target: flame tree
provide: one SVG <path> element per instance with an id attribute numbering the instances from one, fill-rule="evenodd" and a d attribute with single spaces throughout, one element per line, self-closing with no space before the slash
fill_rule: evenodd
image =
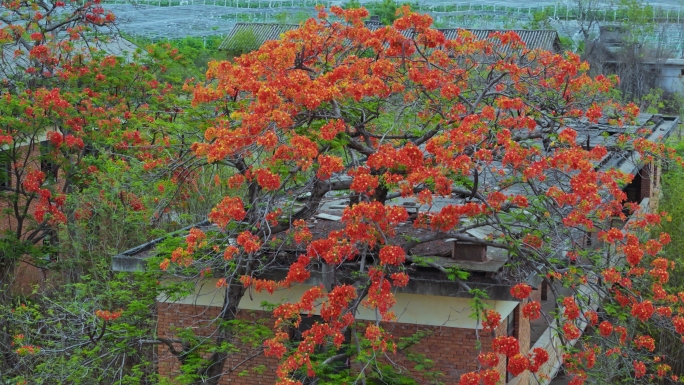
<path id="1" fill-rule="evenodd" d="M 314 270 L 339 272 L 329 285 L 310 288 L 298 302 L 283 304 L 274 310 L 277 331 L 265 344 L 265 353 L 282 359 L 277 373 L 281 383 L 297 383 L 298 372 L 314 378 L 321 366 L 311 358 L 319 345 L 334 352 L 344 341 L 343 333 L 350 328 L 356 332 L 355 315 L 360 305 L 377 310 L 378 320 L 361 331 L 371 344 L 354 348 L 370 350 L 362 357 L 378 357 L 397 346 L 381 324 L 394 320 L 392 288 L 405 286 L 411 278 L 405 265 L 414 259 L 411 250 L 420 244 L 447 238 L 508 250 L 518 271 L 546 274 L 574 288 L 591 287 L 591 293 L 607 292 L 611 311 L 599 330 L 604 339 L 579 352 L 568 351 L 566 369 L 576 374 L 575 383 L 581 383 L 594 366 L 596 352 L 606 348 L 611 356 L 623 351 L 614 368 L 621 375 L 647 379 L 646 373 L 667 377 L 667 364 L 653 358 L 652 337 L 633 334 L 639 323 L 651 322 L 684 333 L 676 308 L 677 297 L 662 290 L 672 264 L 657 256 L 668 235 L 643 241 L 635 232 L 660 222 L 659 214 L 634 215 L 633 228 L 613 229 L 610 218 L 626 219 L 625 213 L 636 209 L 621 189 L 633 175 L 595 167 L 609 150 L 599 145 L 589 149 L 577 144 L 575 126 L 604 119 L 617 127 L 632 121 L 639 111 L 634 105 L 620 106 L 607 98 L 615 80 L 587 75 L 588 65 L 571 53 L 558 54 L 526 48 L 515 33 L 495 33 L 483 42 L 462 30 L 453 41 L 431 28 L 432 18 L 404 9 L 392 26 L 369 31 L 364 25 L 365 9 L 344 10 L 332 7 L 333 21 L 322 8 L 318 17 L 232 62 L 212 62 L 207 74 L 208 83 L 194 88 L 194 104 L 212 106 L 217 116 L 192 151 L 213 165 L 230 169 L 233 175 L 218 182 L 232 189 L 209 214 L 209 220 L 222 230 L 210 237 L 196 228 L 160 267 L 181 276 L 184 269 L 224 272 L 217 285 L 226 293 L 221 319 L 234 320 L 239 300 L 248 288 L 271 291 L 305 282 Z M 549 356 L 544 350 L 522 355 L 515 340 L 498 338 L 482 352 L 480 370 L 462 375 L 461 384 L 497 383 L 501 373 L 493 369 L 502 354 L 509 357 L 508 371 L 516 375 L 528 370 L 536 372 Z M 579 338 L 582 323 L 596 324 L 600 316 L 588 306 L 588 296 L 558 295 L 562 310 L 557 328 L 564 342 Z M 347 193 L 353 204 L 342 213 L 342 227 L 314 241 L 306 221 L 320 210 L 325 194 L 336 191 Z M 412 226 L 429 230 L 429 235 L 402 242 L 396 227 L 409 218 L 405 208 L 388 204 L 389 198 L 412 197 L 428 206 L 436 196 L 454 199 L 440 210 L 420 213 Z M 279 281 L 258 277 L 286 259 L 276 252 L 286 241 L 276 235 L 284 232 L 305 251 L 289 260 L 287 277 Z M 657 156 L 670 156 L 663 146 L 649 142 L 639 133 L 619 137 L 617 150 L 637 150 L 647 161 Z M 289 345 L 286 327 L 296 325 L 318 305 L 322 319 L 303 335 L 300 344 Z M 212 384 L 219 380 L 229 351 L 215 350 L 198 374 Z M 468 235 L 465 230 L 486 226 L 497 230 L 497 238 L 481 239 Z M 584 233 L 597 231 L 605 246 L 599 249 L 584 248 Z M 523 311 L 530 318 L 540 317 L 539 303 L 530 302 Z M 511 294 L 521 299 L 529 297 L 530 288 L 521 282 Z M 498 324 L 497 314 L 485 311 L 477 317 L 485 323 Z M 231 332 L 223 327 L 217 332 L 218 343 L 231 340 Z M 373 366 L 365 365 L 352 378 L 367 378 Z M 610 262 L 606 255 L 622 255 L 624 263 Z M 304 205 L 295 207 L 293 197 L 305 196 Z M 454 277 L 466 289 L 469 282 Z M 569 251 L 559 259 L 557 250 Z M 356 262 L 351 273 L 347 262 Z"/>
<path id="2" fill-rule="evenodd" d="M 624 213 L 637 210 L 621 189 L 633 175 L 596 168 L 609 151 L 600 144 L 589 149 L 577 143 L 576 126 L 604 119 L 616 127 L 631 122 L 639 112 L 635 105 L 621 106 L 608 99 L 615 80 L 587 75 L 588 65 L 571 53 L 558 54 L 526 48 L 515 33 L 496 33 L 481 42 L 464 30 L 452 41 L 431 27 L 432 19 L 403 7 L 394 25 L 369 31 L 363 24 L 366 10 L 331 8 L 331 19 L 322 8 L 318 17 L 232 62 L 211 62 L 206 83 L 194 86 L 194 103 L 216 113 L 201 139 L 191 146 L 195 156 L 218 168 L 229 170 L 225 178 L 217 177 L 216 184 L 231 188 L 207 216 L 220 232 L 190 231 L 184 247 L 177 247 L 159 268 L 182 277 L 220 272 L 218 287 L 226 292 L 219 327 L 213 335 L 217 344 L 193 370 L 198 382 L 218 383 L 236 331 L 224 326 L 236 318 L 238 303 L 248 289 L 270 291 L 306 282 L 313 271 L 334 272 L 330 283 L 308 289 L 298 302 L 279 305 L 273 312 L 276 322 L 275 336 L 264 343 L 265 354 L 281 359 L 277 373 L 281 384 L 299 383 L 301 376 L 316 378 L 322 367 L 340 357 L 334 354 L 345 341 L 344 332 L 363 335 L 368 343 L 352 347 L 361 363 L 350 380 L 369 378 L 376 365 L 366 365 L 397 345 L 382 326 L 395 319 L 393 288 L 405 286 L 411 278 L 406 265 L 416 259 L 411 250 L 424 243 L 450 238 L 506 250 L 521 282 L 529 271 L 558 280 L 572 288 L 588 287 L 590 295 L 559 295 L 558 331 L 565 342 L 580 338 L 583 323 L 596 325 L 602 338 L 579 352 L 567 350 L 566 369 L 576 374 L 573 383 L 581 383 L 592 372 L 599 351 L 613 357 L 615 374 L 648 381 L 651 376 L 668 377 L 668 364 L 653 356 L 654 338 L 638 334 L 639 324 L 650 323 L 684 333 L 684 325 L 676 305 L 678 297 L 662 289 L 672 263 L 657 256 L 668 235 L 645 240 L 637 232 L 659 223 L 661 215 L 636 213 L 628 229 L 613 228 L 611 218 L 627 219 Z M 480 355 L 481 369 L 462 375 L 461 384 L 498 383 L 501 373 L 494 368 L 505 354 L 510 373 L 536 372 L 549 357 L 546 351 L 521 352 L 515 338 L 497 338 Z M 346 193 L 352 204 L 343 211 L 341 227 L 315 239 L 305 221 L 317 213 L 329 192 Z M 396 229 L 409 218 L 406 208 L 388 203 L 393 197 L 413 198 L 426 206 L 439 196 L 453 200 L 440 209 L 419 214 L 412 224 L 429 234 L 404 241 Z M 637 151 L 646 160 L 670 156 L 662 145 L 651 143 L 639 132 L 619 136 L 614 151 Z M 318 307 L 322 319 L 304 333 L 299 344 L 291 344 L 286 330 Z M 377 310 L 377 321 L 360 330 L 354 320 L 360 305 Z M 168 340 L 169 349 L 186 365 L 198 346 L 177 346 Z M 604 245 L 598 249 L 584 247 L 584 233 L 597 232 Z M 495 229 L 496 238 L 474 238 L 465 231 L 485 227 Z M 281 280 L 265 279 L 264 273 L 287 263 L 287 276 Z M 501 316 L 485 309 L 477 317 L 486 325 L 497 325 Z M 602 292 L 608 308 L 600 314 L 588 306 Z M 538 302 L 529 302 L 522 311 L 531 319 L 541 316 Z M 522 299 L 529 297 L 531 288 L 520 282 L 510 294 Z M 302 252 L 293 256 L 279 251 L 289 242 L 298 244 Z M 319 346 L 332 353 L 323 363 L 312 358 Z M 454 277 L 465 288 L 470 288 L 466 279 Z M 296 196 L 304 199 L 302 206 L 295 205 Z M 437 264 L 422 261 L 450 273 Z"/>

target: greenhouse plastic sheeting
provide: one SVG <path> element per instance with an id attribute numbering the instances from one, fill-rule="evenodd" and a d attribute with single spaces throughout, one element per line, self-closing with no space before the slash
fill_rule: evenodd
<path id="1" fill-rule="evenodd" d="M 128 34 L 150 38 L 155 41 L 180 38 L 188 36 L 200 37 L 205 36 L 225 36 L 237 22 L 281 23 L 297 23 L 315 14 L 314 5 L 321 4 L 327 6 L 343 4 L 347 1 L 333 0 L 136 0 L 132 2 L 123 0 L 105 0 L 107 8 L 111 9 L 119 18 L 121 30 Z M 519 0 L 506 1 L 490 0 L 463 2 L 444 0 L 415 0 L 410 2 L 422 12 L 431 13 L 437 26 L 443 28 L 451 28 L 455 27 L 509 29 L 521 28 L 532 19 L 533 14 L 543 10 L 555 22 L 571 21 L 574 8 L 572 0 L 560 1 L 544 0 L 532 2 Z M 684 22 L 684 9 L 679 0 L 659 0 L 646 2 L 654 6 L 652 18 L 666 24 Z M 607 1 L 597 11 L 600 19 L 605 22 L 611 22 L 621 17 Z"/>

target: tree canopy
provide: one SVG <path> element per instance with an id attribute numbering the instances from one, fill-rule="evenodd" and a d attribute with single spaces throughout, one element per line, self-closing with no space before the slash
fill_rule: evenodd
<path id="1" fill-rule="evenodd" d="M 177 53 L 156 48 L 144 52 L 115 34 L 115 17 L 98 2 L 28 1 L 0 3 L 0 98 L 0 142 L 2 215 L 0 225 L 0 381 L 39 383 L 90 383 L 94 377 L 112 384 L 124 366 L 135 373 L 130 378 L 147 377 L 152 371 L 141 341 L 149 339 L 153 295 L 144 289 L 150 282 L 112 275 L 107 256 L 114 250 L 130 247 L 148 239 L 155 207 L 151 191 L 141 179 L 142 163 L 154 148 L 156 160 L 170 153 L 161 151 L 174 131 L 174 120 L 184 102 L 178 100 L 182 84 L 167 84 L 160 74 Z M 24 272 L 46 278 L 40 288 L 29 287 L 37 281 Z M 110 323 L 121 316 L 120 324 L 110 328 Z M 97 354 L 105 346 L 106 354 Z"/>
<path id="2" fill-rule="evenodd" d="M 531 292 L 523 280 L 529 272 L 576 289 L 571 295 L 557 295 L 564 310 L 557 315 L 560 335 L 567 341 L 578 339 L 582 323 L 597 324 L 599 317 L 590 304 L 609 291 L 607 301 L 622 305 L 601 313 L 626 337 L 604 341 L 600 348 L 630 349 L 626 336 L 631 338 L 639 320 L 678 330 L 680 320 L 670 306 L 678 299 L 662 291 L 670 263 L 657 255 L 669 236 L 643 240 L 637 232 L 660 222 L 660 214 L 641 215 L 622 189 L 635 175 L 613 168 L 601 169 L 601 161 L 615 153 L 637 153 L 647 161 L 669 156 L 663 145 L 646 140 L 647 130 L 621 132 L 610 149 L 600 144 L 578 143 L 578 129 L 602 122 L 618 127 L 632 123 L 638 113 L 637 106 L 616 104 L 608 96 L 617 79 L 587 76 L 588 66 L 574 54 L 528 50 L 514 32 L 495 33 L 481 42 L 464 30 L 452 41 L 431 27 L 432 19 L 403 7 L 394 25 L 371 31 L 363 25 L 367 10 L 331 7 L 332 19 L 325 11 L 284 36 L 230 62 L 211 62 L 206 83 L 194 86 L 194 105 L 210 105 L 217 114 L 204 133 L 204 140 L 192 145 L 195 155 L 230 171 L 231 176 L 216 181 L 231 188 L 207 216 L 219 229 L 209 235 L 198 229 L 191 231 L 185 247 L 178 247 L 160 268 L 182 275 L 183 268 L 222 272 L 218 285 L 226 291 L 223 318 L 234 318 L 238 301 L 248 288 L 271 291 L 305 282 L 313 271 L 334 273 L 326 286 L 309 288 L 298 302 L 280 305 L 273 311 L 279 331 L 265 345 L 267 354 L 282 359 L 278 372 L 281 383 L 296 383 L 299 369 L 315 377 L 317 365 L 310 360 L 317 346 L 340 347 L 360 305 L 377 310 L 377 322 L 363 330 L 375 355 L 397 346 L 381 325 L 395 319 L 393 291 L 411 281 L 410 263 L 422 263 L 442 271 L 468 289 L 467 274 L 458 274 L 413 253 L 422 244 L 448 238 L 507 251 L 510 280 L 520 282 L 510 294 L 524 300 Z M 341 215 L 341 226 L 314 237 L 309 220 L 321 210 L 327 195 L 339 191 L 352 202 Z M 508 372 L 536 371 L 548 355 L 541 351 L 522 356 L 515 341 L 495 339 L 493 346 L 482 349 L 509 356 Z M 413 227 L 429 230 L 424 237 L 402 237 L 402 224 L 410 220 L 406 207 L 392 202 L 392 198 L 411 198 L 427 209 L 412 218 Z M 321 318 L 292 349 L 285 328 L 296 325 L 319 305 Z M 481 370 L 463 376 L 460 383 L 495 383 L 500 378 L 493 362 L 483 360 Z M 565 367 L 576 374 L 574 383 L 581 383 L 593 365 L 593 346 L 571 357 L 592 363 Z M 633 361 L 617 366 L 617 372 L 643 377 L 642 363 L 655 361 L 635 353 Z M 289 268 L 283 280 L 263 278 L 269 270 L 284 264 Z M 497 326 L 501 317 L 482 308 L 477 320 Z M 538 302 L 528 302 L 524 311 L 531 319 L 541 316 Z M 603 247 L 587 247 L 585 237 L 598 232 Z M 280 251 L 295 242 L 301 251 L 287 258 Z M 613 225 L 633 213 L 635 219 L 625 230 Z M 450 200 L 438 209 L 430 209 L 438 197 Z M 652 339 L 647 336 L 634 336 L 637 347 Z M 480 229 L 488 233 L 483 237 L 472 236 L 468 231 Z"/>
<path id="3" fill-rule="evenodd" d="M 667 214 L 644 212 L 622 190 L 634 177 L 632 169 L 674 158 L 646 126 L 635 129 L 638 107 L 614 102 L 609 96 L 618 79 L 588 75 L 588 66 L 576 54 L 528 50 L 515 32 L 496 32 L 484 41 L 463 30 L 451 41 L 432 27 L 432 18 L 402 7 L 392 25 L 372 30 L 365 27 L 366 9 L 319 8 L 319 16 L 233 61 L 211 62 L 205 79 L 181 81 L 165 72 L 171 60 L 181 60 L 173 49 L 156 47 L 125 58 L 76 49 L 115 19 L 95 3 L 69 4 L 4 4 L 21 22 L 4 19 L 0 35 L 5 59 L 9 48 L 21 60 L 4 76 L 1 142 L 12 163 L 8 217 L 14 224 L 0 258 L 0 283 L 7 286 L 19 260 L 41 259 L 31 247 L 60 230 L 68 251 L 88 252 L 75 240 L 117 225 L 126 228 L 117 249 L 133 246 L 129 241 L 151 235 L 163 217 L 179 216 L 190 201 L 205 209 L 209 223 L 190 230 L 183 244 L 173 244 L 152 272 L 129 292 L 115 291 L 107 307 L 107 294 L 89 295 L 80 283 L 72 289 L 88 303 L 81 309 L 47 305 L 42 309 L 73 325 L 66 331 L 41 320 L 39 311 L 17 306 L 8 291 L 0 309 L 20 309 L 0 319 L 4 371 L 30 367 L 23 358 L 75 351 L 61 336 L 72 336 L 85 360 L 95 355 L 102 368 L 120 360 L 120 370 L 131 366 L 131 383 L 142 379 L 139 362 L 125 363 L 126 355 L 141 354 L 142 346 L 164 344 L 180 360 L 185 382 L 218 384 L 227 359 L 237 350 L 232 341 L 248 332 L 262 338 L 265 355 L 279 358 L 278 383 L 293 384 L 312 380 L 349 382 L 373 379 L 385 354 L 401 344 L 385 328 L 396 319 L 394 292 L 409 285 L 421 266 L 439 272 L 475 298 L 474 316 L 484 333 L 498 328 L 502 316 L 485 307 L 467 272 L 441 264 L 420 251 L 426 244 L 451 240 L 505 253 L 505 273 L 496 279 L 511 286 L 510 296 L 522 302 L 526 318 L 546 317 L 564 342 L 583 338 L 584 347 L 565 351 L 565 367 L 577 385 L 593 374 L 602 378 L 670 378 L 668 361 L 659 356 L 649 326 L 684 335 L 684 322 L 678 304 L 684 295 L 665 290 L 673 262 L 658 255 L 670 236 L 648 234 Z M 194 335 L 171 341 L 154 335 L 144 317 L 157 293 L 179 289 L 156 281 L 166 276 L 194 280 L 215 275 L 225 298 L 210 346 L 203 350 Z M 550 357 L 544 349 L 522 352 L 515 337 L 500 337 L 480 347 L 479 369 L 460 376 L 461 384 L 496 384 L 501 378 L 504 355 L 511 375 L 537 371 Z M 238 321 L 238 301 L 250 290 L 271 292 L 305 283 L 314 273 L 324 277 L 324 284 L 308 288 L 299 301 L 274 306 L 275 327 L 270 333 Z M 550 282 L 559 305 L 557 314 L 542 314 L 540 303 L 530 300 L 529 275 Z M 38 146 L 47 142 L 42 157 L 63 174 L 62 184 L 46 185 L 47 173 L 26 154 L 25 146 Z M 346 201 L 339 223 L 326 226 L 314 221 L 332 201 Z M 321 316 L 295 343 L 287 331 L 315 311 Z M 337 353 L 346 344 L 357 360 L 344 376 L 330 366 L 350 355 Z M 361 327 L 355 320 L 361 306 L 377 312 L 376 321 Z M 20 323 L 23 316 L 50 332 L 33 334 Z M 114 215 L 119 207 L 142 214 L 133 220 Z M 613 134 L 589 135 L 599 125 L 615 127 Z M 610 160 L 635 164 L 626 170 L 610 166 Z M 599 245 L 585 242 L 591 233 L 598 234 Z M 26 339 L 46 344 L 43 353 Z M 145 298 L 126 304 L 126 294 Z M 105 342 L 110 349 L 101 356 L 98 349 Z M 607 354 L 610 360 L 597 362 L 597 354 Z M 79 371 L 80 381 L 88 378 L 88 370 Z M 581 336 L 588 323 L 594 331 Z M 556 292 L 557 281 L 568 290 Z M 84 361 L 69 361 L 74 368 Z"/>

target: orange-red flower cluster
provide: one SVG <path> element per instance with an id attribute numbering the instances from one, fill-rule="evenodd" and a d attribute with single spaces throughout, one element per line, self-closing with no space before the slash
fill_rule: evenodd
<path id="1" fill-rule="evenodd" d="M 478 356 L 478 360 L 480 364 L 486 367 L 493 367 L 497 366 L 499 362 L 499 358 L 497 353 L 492 352 L 488 352 L 484 353 L 480 353 Z"/>
<path id="2" fill-rule="evenodd" d="M 634 304 L 632 308 L 631 314 L 638 319 L 643 322 L 649 319 L 654 313 L 655 309 L 651 301 L 648 300 L 643 302 Z"/>
<path id="3" fill-rule="evenodd" d="M 636 336 L 634 339 L 634 343 L 637 348 L 641 349 L 645 349 L 651 352 L 655 351 L 655 341 L 652 337 L 648 336 Z"/>
<path id="4" fill-rule="evenodd" d="M 483 319 L 482 323 L 483 331 L 495 330 L 501 322 L 501 314 L 494 310 L 490 309 L 484 311 Z"/>
<path id="5" fill-rule="evenodd" d="M 405 258 L 405 253 L 402 247 L 398 246 L 391 245 L 383 247 L 380 251 L 379 257 L 382 264 L 389 265 L 399 265 L 404 262 Z"/>
<path id="6" fill-rule="evenodd" d="M 541 317 L 541 308 L 542 308 L 540 303 L 536 301 L 532 301 L 528 303 L 524 305 L 523 304 L 522 311 L 523 317 L 528 318 L 531 320 L 535 320 Z"/>
<path id="7" fill-rule="evenodd" d="M 241 221 L 246 215 L 242 200 L 238 197 L 231 197 L 227 196 L 217 205 L 214 207 L 208 215 L 209 220 L 210 220 L 222 228 L 226 226 L 230 221 Z"/>
<path id="8" fill-rule="evenodd" d="M 528 298 L 532 291 L 532 287 L 524 283 L 520 283 L 513 286 L 510 290 L 510 292 L 512 296 L 518 299 L 523 299 Z"/>
<path id="9" fill-rule="evenodd" d="M 237 240 L 238 245 L 242 246 L 246 253 L 253 253 L 257 251 L 261 248 L 261 242 L 258 236 L 254 235 L 248 231 L 244 231 L 238 235 Z"/>
<path id="10" fill-rule="evenodd" d="M 613 325 L 608 321 L 604 321 L 599 324 L 599 331 L 602 336 L 606 337 L 610 336 L 613 330 Z"/>
<path id="11" fill-rule="evenodd" d="M 507 369 L 513 376 L 517 376 L 529 368 L 530 364 L 529 358 L 521 354 L 517 354 L 509 358 Z"/>
<path id="12" fill-rule="evenodd" d="M 494 339 L 492 343 L 492 347 L 493 351 L 497 353 L 506 355 L 507 357 L 511 357 L 516 355 L 520 353 L 520 349 L 518 340 L 514 337 L 508 336 L 499 336 Z"/>
<path id="13" fill-rule="evenodd" d="M 121 316 L 122 312 L 121 311 L 117 311 L 113 312 L 106 310 L 97 310 L 95 313 L 96 317 L 97 317 L 105 321 L 112 321 L 117 319 Z"/>

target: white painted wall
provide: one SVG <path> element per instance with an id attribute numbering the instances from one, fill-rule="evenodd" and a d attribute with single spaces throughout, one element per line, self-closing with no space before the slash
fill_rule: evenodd
<path id="1" fill-rule="evenodd" d="M 470 317 L 471 311 L 468 298 L 460 298 L 402 293 L 396 293 L 396 304 L 392 309 L 397 317 L 397 322 L 423 325 L 455 327 L 473 329 L 477 328 L 476 321 Z M 298 285 L 288 289 L 278 290 L 272 295 L 264 291 L 260 293 L 253 291 L 247 292 L 239 304 L 239 309 L 262 310 L 261 302 L 278 303 L 293 302 L 299 300 L 304 292 L 312 286 Z M 204 306 L 223 306 L 224 290 L 214 287 L 218 279 L 208 279 L 197 285 L 195 294 L 176 301 L 174 303 L 189 304 Z M 513 311 L 519 302 L 487 300 L 489 307 L 499 312 L 504 321 Z M 356 318 L 360 320 L 376 320 L 375 310 L 369 309 L 362 306 Z M 173 302 L 165 298 L 157 298 L 161 302 Z"/>
<path id="2" fill-rule="evenodd" d="M 684 95 L 684 77 L 682 73 L 684 69 L 684 65 L 674 65 L 666 64 L 662 67 L 660 76 L 657 81 L 657 86 L 663 90 L 668 93 L 676 93 Z"/>

